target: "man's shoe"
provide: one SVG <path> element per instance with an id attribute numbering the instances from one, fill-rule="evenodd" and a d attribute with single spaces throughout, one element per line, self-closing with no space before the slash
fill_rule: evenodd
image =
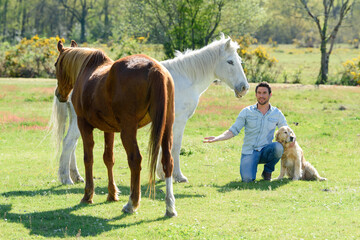
<path id="1" fill-rule="evenodd" d="M 272 173 L 270 173 L 263 171 L 261 175 L 264 180 L 266 181 L 270 181 L 271 179 L 271 177 Z"/>

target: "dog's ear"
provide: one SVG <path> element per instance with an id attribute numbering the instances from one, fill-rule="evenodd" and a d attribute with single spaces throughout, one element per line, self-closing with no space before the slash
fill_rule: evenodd
<path id="1" fill-rule="evenodd" d="M 279 135 L 280 135 L 280 131 L 278 130 L 275 135 L 275 138 L 277 142 L 280 142 Z"/>
<path id="2" fill-rule="evenodd" d="M 289 133 L 291 136 L 296 137 L 295 133 L 289 126 Z"/>

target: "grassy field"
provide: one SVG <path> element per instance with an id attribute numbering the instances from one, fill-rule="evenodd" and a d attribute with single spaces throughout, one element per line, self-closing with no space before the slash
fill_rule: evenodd
<path id="1" fill-rule="evenodd" d="M 284 83 L 284 74 L 288 78 L 287 82 L 293 82 L 295 78 L 299 78 L 301 84 L 315 84 L 320 68 L 320 52 L 319 48 L 297 48 L 293 45 L 280 45 L 275 48 L 267 47 L 268 53 L 279 61 L 276 65 L 280 74 L 279 75 L 277 82 Z M 329 81 L 338 80 L 339 76 L 338 73 L 344 71 L 343 63 L 347 61 L 360 56 L 360 49 L 355 49 L 345 44 L 338 44 L 334 46 L 332 54 L 330 55 L 329 74 Z"/>
<path id="2" fill-rule="evenodd" d="M 137 135 L 143 157 L 142 188 L 143 197 L 138 212 L 130 215 L 121 212 L 122 206 L 128 201 L 130 176 L 125 153 L 117 134 L 115 145 L 115 180 L 121 192 L 119 202 L 106 203 L 107 191 L 107 172 L 102 160 L 103 146 L 103 137 L 99 130 L 95 132 L 94 168 L 95 188 L 94 205 L 79 204 L 83 194 L 84 183 L 68 186 L 61 185 L 57 177 L 58 164 L 46 128 L 51 112 L 53 93 L 56 83 L 53 79 L 0 79 L 0 239 L 59 239 L 63 238 L 112 239 L 360 239 L 360 124 L 359 87 L 295 85 L 273 84 L 272 104 L 280 108 L 297 135 L 297 139 L 304 152 L 306 159 L 316 167 L 320 175 L 329 179 L 325 182 L 295 182 L 288 180 L 266 182 L 261 180 L 262 166 L 259 166 L 257 182 L 245 183 L 240 182 L 239 166 L 243 133 L 229 141 L 210 144 L 202 144 L 203 137 L 222 133 L 232 124 L 243 107 L 255 103 L 254 84 L 246 97 L 238 100 L 227 87 L 213 84 L 201 98 L 197 111 L 188 123 L 185 131 L 181 161 L 182 171 L 189 179 L 189 183 L 175 184 L 174 189 L 178 218 L 164 218 L 165 208 L 164 198 L 165 182 L 156 182 L 156 199 L 149 199 L 146 192 L 148 175 L 147 154 L 148 128 L 141 129 Z M 81 173 L 84 177 L 82 143 L 80 139 L 77 150 L 78 165 Z M 280 174 L 278 164 L 273 178 Z"/>

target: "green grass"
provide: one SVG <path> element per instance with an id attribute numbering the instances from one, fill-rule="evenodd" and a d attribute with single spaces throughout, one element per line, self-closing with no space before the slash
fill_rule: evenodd
<path id="1" fill-rule="evenodd" d="M 121 212 L 122 207 L 128 200 L 130 175 L 124 150 L 117 134 L 115 145 L 116 164 L 114 168 L 115 180 L 121 192 L 119 202 L 106 203 L 107 191 L 107 172 L 102 160 L 103 146 L 103 134 L 95 130 L 94 168 L 95 188 L 94 205 L 79 204 L 83 194 L 84 183 L 68 186 L 61 185 L 57 178 L 58 163 L 55 159 L 50 137 L 45 135 L 52 105 L 51 99 L 56 82 L 50 79 L 27 80 L 23 79 L 0 79 L 0 239 L 57 239 L 64 238 L 75 239 L 76 235 L 88 239 L 318 239 L 360 239 L 360 138 L 359 87 L 313 86 L 274 84 L 271 103 L 280 108 L 297 135 L 297 139 L 304 152 L 306 159 L 315 166 L 321 175 L 329 179 L 325 182 L 294 182 L 287 179 L 281 181 L 263 182 L 260 177 L 262 165 L 255 183 L 244 183 L 240 181 L 239 166 L 243 133 L 229 141 L 210 144 L 202 144 L 203 137 L 222 133 L 234 122 L 240 110 L 245 106 L 255 103 L 254 84 L 247 96 L 238 100 L 228 88 L 222 85 L 212 85 L 202 97 L 195 115 L 189 121 L 185 130 L 181 160 L 182 171 L 189 179 L 190 183 L 174 184 L 174 189 L 178 218 L 164 218 L 165 208 L 164 198 L 165 182 L 156 182 L 156 199 L 149 199 L 146 192 L 148 175 L 147 154 L 148 128 L 139 130 L 138 138 L 143 160 L 141 205 L 137 213 L 130 215 Z M 77 147 L 78 167 L 84 177 L 81 139 Z M 273 178 L 280 174 L 278 164 Z M 339 110 L 342 105 L 347 110 Z"/>
<path id="2" fill-rule="evenodd" d="M 314 48 L 295 48 L 294 45 L 280 45 L 275 48 L 267 48 L 271 56 L 275 57 L 279 62 L 275 65 L 278 67 L 280 74 L 277 82 L 284 83 L 284 74 L 288 75 L 288 82 L 293 82 L 297 74 L 302 84 L 315 84 L 320 68 L 320 51 L 318 47 Z M 347 61 L 360 56 L 360 49 L 355 49 L 345 44 L 336 44 L 330 57 L 329 72 L 329 81 L 334 80 L 338 80 L 339 76 L 338 73 L 344 71 L 343 63 Z"/>

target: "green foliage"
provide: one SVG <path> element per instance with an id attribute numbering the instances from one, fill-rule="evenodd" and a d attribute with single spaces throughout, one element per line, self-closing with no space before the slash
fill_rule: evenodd
<path id="1" fill-rule="evenodd" d="M 183 51 L 186 49 L 194 49 L 207 45 L 214 34 L 221 20 L 221 16 L 225 1 L 221 0 L 208 1 L 204 0 L 192 0 L 188 1 L 182 0 L 146 0 L 145 2 L 150 10 L 148 18 L 150 20 L 149 24 L 151 24 L 156 31 L 156 36 L 163 44 L 165 50 L 165 54 L 169 57 L 173 57 L 175 50 Z"/>
<path id="2" fill-rule="evenodd" d="M 23 38 L 20 43 L 14 47 L 12 47 L 4 53 L 5 57 L 2 59 L 0 59 L 0 66 L 4 66 L 0 71 L 1 76 L 18 77 L 55 77 L 55 71 L 54 64 L 58 55 L 57 49 L 56 48 L 59 37 L 44 38 L 40 38 L 36 35 L 30 39 Z M 63 38 L 63 42 L 65 41 Z"/>
<path id="3" fill-rule="evenodd" d="M 248 36 L 241 37 L 236 40 L 240 46 L 240 50 L 239 54 L 243 60 L 244 70 L 249 82 L 260 82 L 265 81 L 271 83 L 276 81 L 279 73 L 274 65 L 279 61 L 275 58 L 270 56 L 265 47 L 261 46 L 262 45 L 257 46 L 252 50 L 251 45 L 257 42 L 257 40 L 247 35 Z"/>

